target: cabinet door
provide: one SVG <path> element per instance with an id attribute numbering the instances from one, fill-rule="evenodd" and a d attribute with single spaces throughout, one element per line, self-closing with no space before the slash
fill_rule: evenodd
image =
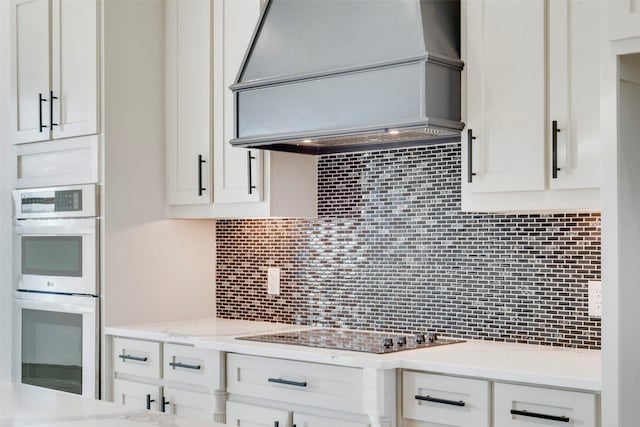
<path id="1" fill-rule="evenodd" d="M 48 140 L 50 136 L 49 127 L 49 108 L 48 104 L 50 81 L 50 55 L 49 44 L 50 22 L 50 5 L 49 0 L 18 0 L 12 2 L 11 8 L 12 18 L 11 38 L 12 38 L 11 66 L 12 78 L 11 88 L 12 94 L 12 138 L 14 143 L 21 143 Z"/>
<path id="2" fill-rule="evenodd" d="M 234 136 L 234 104 L 233 93 L 228 87 L 234 83 L 250 41 L 259 16 L 261 7 L 260 0 L 226 0 L 214 2 L 214 168 L 214 203 L 227 203 L 260 202 L 263 196 L 263 154 L 261 150 L 250 150 L 231 146 L 229 142 Z"/>
<path id="3" fill-rule="evenodd" d="M 51 130 L 54 139 L 93 134 L 97 133 L 98 113 L 98 5 L 97 0 L 72 1 L 64 0 L 52 0 L 52 30 L 51 34 L 52 58 L 51 86 L 52 96 L 58 99 L 50 99 L 53 122 Z"/>
<path id="4" fill-rule="evenodd" d="M 369 424 L 347 421 L 330 418 L 298 413 L 293 413 L 293 427 L 325 427 L 329 426 L 334 427 L 369 427 Z"/>
<path id="5" fill-rule="evenodd" d="M 599 88 L 600 74 L 598 49 L 592 49 L 600 44 L 600 19 L 601 7 L 598 2 L 575 0 L 558 0 L 549 2 L 549 116 L 547 124 L 550 145 L 549 154 L 549 177 L 551 189 L 599 188 L 601 175 L 600 130 L 600 93 Z M 557 169 L 554 179 L 553 122 L 557 122 L 556 142 Z"/>
<path id="6" fill-rule="evenodd" d="M 159 404 L 161 396 L 161 388 L 156 386 L 115 379 L 113 383 L 113 402 L 137 409 L 147 409 L 147 403 L 148 399 L 151 401 L 150 406 L 150 410 L 159 411 Z"/>
<path id="7" fill-rule="evenodd" d="M 168 401 L 165 411 L 175 415 L 214 422 L 214 397 L 210 394 L 202 393 L 198 393 L 165 387 L 164 392 L 165 401 Z"/>
<path id="8" fill-rule="evenodd" d="M 274 409 L 228 401 L 227 406 L 226 425 L 240 427 L 290 427 L 290 413 L 287 411 Z"/>
<path id="9" fill-rule="evenodd" d="M 640 36 L 640 3 L 636 0 L 607 0 L 609 12 L 609 40 L 616 40 Z"/>
<path id="10" fill-rule="evenodd" d="M 211 2 L 206 0 L 167 0 L 166 7 L 166 123 L 167 196 L 169 205 L 207 204 L 212 202 L 211 179 L 211 124 L 212 111 L 210 103 L 211 95 Z"/>
<path id="11" fill-rule="evenodd" d="M 545 95 L 545 32 L 544 0 L 519 1 L 505 0 L 470 0 L 465 2 L 466 12 L 466 37 L 465 68 L 467 96 L 466 120 L 467 126 L 462 136 L 463 160 L 463 182 L 471 192 L 493 192 L 539 190 L 545 189 Z M 468 131 L 472 131 L 475 138 L 471 142 L 472 183 L 467 184 L 468 140 Z"/>

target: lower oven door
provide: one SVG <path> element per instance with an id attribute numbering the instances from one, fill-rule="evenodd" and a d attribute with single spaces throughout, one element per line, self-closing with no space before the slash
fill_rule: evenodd
<path id="1" fill-rule="evenodd" d="M 72 296 L 16 291 L 14 302 L 15 330 L 14 343 L 14 378 L 16 382 L 67 392 L 94 398 L 98 398 L 98 298 L 90 296 Z"/>
<path id="2" fill-rule="evenodd" d="M 97 273 L 98 241 L 97 236 L 98 220 L 94 218 L 76 218 L 72 219 L 36 219 L 18 220 L 14 222 L 15 255 L 18 289 L 25 290 L 59 293 L 97 295 Z"/>

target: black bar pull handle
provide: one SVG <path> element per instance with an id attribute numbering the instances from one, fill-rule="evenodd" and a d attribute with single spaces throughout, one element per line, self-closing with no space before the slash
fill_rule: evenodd
<path id="1" fill-rule="evenodd" d="M 252 184 L 252 160 L 256 159 L 257 158 L 251 154 L 253 153 L 249 150 L 247 150 L 247 154 L 248 174 L 248 194 L 252 194 L 254 188 L 255 189 L 257 187 Z"/>
<path id="2" fill-rule="evenodd" d="M 53 95 L 53 91 L 50 91 L 49 98 L 49 121 L 51 129 L 54 126 L 58 126 L 58 124 L 54 123 L 53 116 L 53 100 L 57 100 L 59 98 Z"/>
<path id="3" fill-rule="evenodd" d="M 555 421 L 562 422 L 570 422 L 570 418 L 565 416 L 558 416 L 539 413 L 531 412 L 524 410 L 517 410 L 513 409 L 509 412 L 513 415 L 523 416 L 535 418 Z"/>
<path id="4" fill-rule="evenodd" d="M 472 129 L 468 129 L 467 134 L 468 132 L 467 146 L 468 144 L 467 151 L 467 179 L 468 183 L 472 183 L 473 179 L 473 176 L 477 175 L 473 171 L 473 148 L 472 141 L 476 139 L 473 133 Z"/>
<path id="5" fill-rule="evenodd" d="M 277 378 L 268 378 L 268 382 L 273 383 L 288 385 L 300 387 L 307 387 L 307 382 L 300 382 L 288 380 Z"/>
<path id="6" fill-rule="evenodd" d="M 274 421 L 274 427 L 279 427 L 279 422 L 278 421 Z"/>
<path id="7" fill-rule="evenodd" d="M 164 396 L 162 396 L 161 403 L 161 412 L 166 412 L 166 405 L 170 404 L 170 402 L 166 400 L 166 397 Z"/>
<path id="8" fill-rule="evenodd" d="M 562 170 L 558 166 L 558 145 L 557 134 L 562 130 L 558 128 L 558 124 L 557 120 L 553 120 L 552 123 L 552 178 L 555 179 L 558 177 L 558 171 Z"/>
<path id="9" fill-rule="evenodd" d="M 47 126 L 43 124 L 42 104 L 43 102 L 47 102 L 47 101 L 42 95 L 42 93 L 39 93 L 39 130 L 40 134 L 42 132 L 44 128 L 47 128 Z"/>
<path id="10" fill-rule="evenodd" d="M 456 401 L 444 399 L 436 398 L 427 395 L 427 396 L 416 395 L 415 398 L 416 400 L 425 401 L 443 404 L 455 406 L 463 407 L 467 404 L 463 401 Z"/>
<path id="11" fill-rule="evenodd" d="M 151 410 L 151 403 L 156 401 L 153 399 L 151 399 L 151 395 L 149 394 L 147 394 L 146 397 L 146 408 L 147 410 Z"/>
<path id="12" fill-rule="evenodd" d="M 122 354 L 117 356 L 123 360 L 123 361 L 128 360 L 143 362 L 147 362 L 148 361 L 148 357 L 139 357 L 126 354 Z"/>
<path id="13" fill-rule="evenodd" d="M 203 164 L 207 161 L 203 159 L 203 155 L 198 155 L 198 196 L 202 196 L 203 192 L 207 190 L 206 189 L 203 185 Z"/>
<path id="14" fill-rule="evenodd" d="M 201 369 L 201 365 L 196 365 L 186 364 L 179 362 L 170 362 L 169 365 L 175 368 L 182 368 L 195 370 L 199 370 Z"/>

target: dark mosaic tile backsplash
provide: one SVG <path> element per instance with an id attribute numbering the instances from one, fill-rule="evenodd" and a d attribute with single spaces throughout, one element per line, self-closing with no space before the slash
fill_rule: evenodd
<path id="1" fill-rule="evenodd" d="M 216 228 L 217 260 L 217 313 L 219 317 L 410 333 L 429 330 L 456 337 L 592 348 L 600 348 L 600 319 L 587 316 L 587 282 L 600 277 L 600 213 L 526 214 L 478 214 L 461 212 L 460 144 L 448 144 L 435 146 L 375 152 L 325 156 L 319 162 L 319 219 L 218 220 Z M 267 269 L 270 265 L 281 268 L 281 296 L 275 297 L 266 294 Z"/>

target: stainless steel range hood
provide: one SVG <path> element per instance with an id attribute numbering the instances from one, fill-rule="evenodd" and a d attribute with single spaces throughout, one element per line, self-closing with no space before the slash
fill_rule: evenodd
<path id="1" fill-rule="evenodd" d="M 230 87 L 234 93 L 235 138 L 230 141 L 235 146 L 314 154 L 320 154 L 388 148 L 459 140 L 464 125 L 460 120 L 460 75 L 463 65 L 460 59 L 460 2 L 456 0 L 267 0 L 235 84 Z"/>

